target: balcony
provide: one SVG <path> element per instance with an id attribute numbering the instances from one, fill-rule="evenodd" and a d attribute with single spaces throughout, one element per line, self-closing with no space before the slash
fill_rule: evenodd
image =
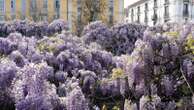
<path id="1" fill-rule="evenodd" d="M 142 13 L 139 11 L 138 10 L 137 15 L 140 15 Z"/>
<path id="2" fill-rule="evenodd" d="M 170 16 L 168 12 L 167 14 L 164 14 L 164 19 L 165 21 L 169 21 L 170 20 Z"/>
<path id="3" fill-rule="evenodd" d="M 144 14 L 147 15 L 148 15 L 148 10 L 144 10 Z"/>
<path id="4" fill-rule="evenodd" d="M 158 16 L 159 15 L 155 14 L 153 15 L 152 16 L 152 21 L 157 21 L 158 17 Z"/>
<path id="5" fill-rule="evenodd" d="M 4 15 L 3 16 L 5 15 L 5 11 L 0 9 L 0 15 Z"/>
<path id="6" fill-rule="evenodd" d="M 140 15 L 141 14 L 140 9 L 140 7 L 138 7 L 137 10 L 137 15 Z"/>
<path id="7" fill-rule="evenodd" d="M 144 20 L 145 24 L 149 23 L 148 22 L 148 17 L 145 17 Z"/>
<path id="8" fill-rule="evenodd" d="M 183 17 L 189 17 L 189 13 L 184 13 L 183 11 Z"/>
<path id="9" fill-rule="evenodd" d="M 25 15 L 21 15 L 20 19 L 21 18 L 23 20 L 27 17 Z"/>
<path id="10" fill-rule="evenodd" d="M 60 17 L 60 13 L 56 13 L 54 16 L 54 19 L 59 19 Z"/>
<path id="11" fill-rule="evenodd" d="M 140 15 L 142 13 L 138 12 L 137 11 L 137 15 Z"/>
<path id="12" fill-rule="evenodd" d="M 46 15 L 44 16 L 48 15 L 48 10 L 45 8 L 44 7 L 41 11 L 41 15 Z"/>
<path id="13" fill-rule="evenodd" d="M 152 8 L 157 9 L 158 8 L 158 4 L 156 3 L 154 3 L 154 7 Z"/>
<path id="14" fill-rule="evenodd" d="M 183 3 L 189 3 L 189 0 L 184 0 Z"/>
<path id="15" fill-rule="evenodd" d="M 5 16 L 4 15 L 0 15 L 0 21 L 4 21 L 5 20 Z"/>
<path id="16" fill-rule="evenodd" d="M 145 8 L 144 11 L 146 13 L 149 11 L 148 8 Z"/>
<path id="17" fill-rule="evenodd" d="M 15 19 L 16 17 L 15 13 L 14 15 L 13 13 L 11 16 L 11 19 Z"/>

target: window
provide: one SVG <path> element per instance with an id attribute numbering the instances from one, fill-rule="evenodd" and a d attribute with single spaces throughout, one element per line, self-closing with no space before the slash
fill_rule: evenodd
<path id="1" fill-rule="evenodd" d="M 55 18 L 57 18 L 57 20 L 60 16 L 60 0 L 55 0 L 55 10 L 56 14 Z"/>
<path id="2" fill-rule="evenodd" d="M 189 15 L 189 4 L 188 3 L 184 3 L 183 6 L 183 15 L 184 17 L 188 17 Z"/>
<path id="3" fill-rule="evenodd" d="M 81 0 L 78 0 L 77 3 L 77 8 L 78 16 L 77 14 L 78 18 L 78 20 L 77 18 L 78 22 L 81 21 L 81 10 L 82 12 Z"/>
<path id="4" fill-rule="evenodd" d="M 148 9 L 148 5 L 149 4 L 145 3 L 145 8 L 146 12 Z"/>
<path id="5" fill-rule="evenodd" d="M 133 23 L 134 19 L 134 17 L 133 19 L 134 15 L 134 11 L 135 10 L 131 9 L 131 20 Z"/>
<path id="6" fill-rule="evenodd" d="M 169 20 L 167 20 L 169 17 L 169 0 L 165 0 L 164 7 L 164 15 L 165 21 L 164 19 L 165 22 Z"/>
<path id="7" fill-rule="evenodd" d="M 43 14 L 47 14 L 48 12 L 48 0 L 43 0 L 43 11 L 42 9 Z"/>
<path id="8" fill-rule="evenodd" d="M 154 0 L 154 8 L 158 7 L 157 6 L 157 0 Z"/>
<path id="9" fill-rule="evenodd" d="M 128 9 L 125 9 L 125 13 L 126 17 L 129 17 L 129 14 L 128 11 L 129 13 Z"/>
<path id="10" fill-rule="evenodd" d="M 183 15 L 184 17 L 188 17 L 189 15 L 189 0 L 183 0 Z"/>
<path id="11" fill-rule="evenodd" d="M 109 0 L 109 22 L 112 23 L 113 23 L 113 18 L 114 14 L 113 16 L 114 12 L 114 0 Z"/>
<path id="12" fill-rule="evenodd" d="M 157 0 L 154 0 L 154 10 L 153 14 L 152 19 L 154 26 L 157 22 L 157 18 L 158 20 L 157 15 L 158 17 L 157 12 Z"/>
<path id="13" fill-rule="evenodd" d="M 5 1 L 4 0 L 0 0 L 0 13 L 4 13 L 5 9 L 4 10 L 5 6 Z"/>
<path id="14" fill-rule="evenodd" d="M 154 9 L 154 12 L 152 18 L 153 24 L 154 26 L 157 22 L 158 18 L 157 12 L 157 9 Z"/>
<path id="15" fill-rule="evenodd" d="M 169 0 L 165 0 L 164 7 L 164 14 L 165 22 L 169 20 L 166 19 L 169 19 Z"/>
<path id="16" fill-rule="evenodd" d="M 11 0 L 11 13 L 12 15 L 15 14 L 15 0 Z M 14 18 L 13 16 L 12 18 Z"/>
<path id="17" fill-rule="evenodd" d="M 138 6 L 138 14 L 140 14 L 140 6 Z"/>
<path id="18" fill-rule="evenodd" d="M 66 9 L 67 7 L 67 14 L 66 12 L 67 16 L 67 21 L 69 18 L 69 0 L 67 0 Z"/>
<path id="19" fill-rule="evenodd" d="M 148 4 L 146 2 L 145 7 L 145 21 L 144 19 L 146 25 L 148 22 Z"/>
<path id="20" fill-rule="evenodd" d="M 164 22 L 170 21 L 169 20 L 169 7 L 170 6 L 166 5 L 164 7 Z"/>
<path id="21" fill-rule="evenodd" d="M 44 0 L 43 3 L 43 8 L 46 9 L 47 9 L 48 5 L 47 7 L 48 0 Z"/>
<path id="22" fill-rule="evenodd" d="M 165 17 L 169 17 L 169 6 L 165 6 L 164 8 L 166 9 L 164 9 L 165 13 Z"/>
<path id="23" fill-rule="evenodd" d="M 14 19 L 15 19 L 15 0 L 11 0 L 11 18 Z"/>
<path id="24" fill-rule="evenodd" d="M 56 0 L 55 3 L 55 8 L 58 9 L 60 8 L 59 0 Z"/>
<path id="25" fill-rule="evenodd" d="M 72 0 L 67 0 L 67 16 L 68 14 L 67 18 L 69 27 L 71 30 L 72 24 Z"/>
<path id="26" fill-rule="evenodd" d="M 11 8 L 13 8 L 13 0 L 11 0 Z"/>
<path id="27" fill-rule="evenodd" d="M 137 18 L 137 22 L 140 23 L 140 6 L 138 6 Z"/>
<path id="28" fill-rule="evenodd" d="M 43 0 L 43 8 L 41 12 L 41 20 L 43 21 L 47 21 L 48 7 L 48 0 Z"/>
<path id="29" fill-rule="evenodd" d="M 36 0 L 31 0 L 30 5 L 30 10 L 32 15 L 35 14 L 37 8 L 36 7 Z"/>
<path id="30" fill-rule="evenodd" d="M 36 8 L 36 0 L 32 0 L 31 2 L 31 6 L 32 8 Z"/>
<path id="31" fill-rule="evenodd" d="M 25 9 L 26 11 L 26 0 L 22 0 L 21 10 L 22 16 L 25 16 L 26 13 Z"/>

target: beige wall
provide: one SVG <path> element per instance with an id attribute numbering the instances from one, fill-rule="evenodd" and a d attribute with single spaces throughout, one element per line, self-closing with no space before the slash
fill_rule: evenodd
<path id="1" fill-rule="evenodd" d="M 67 0 L 61 0 L 60 4 L 64 4 L 65 5 L 61 5 L 60 10 L 60 16 L 61 14 L 60 18 L 66 20 L 67 22 L 67 15 L 68 17 L 67 12 Z"/>
<path id="2" fill-rule="evenodd" d="M 6 0 L 5 3 L 5 8 L 6 6 L 5 11 L 6 11 L 5 15 L 7 20 L 10 20 L 11 18 L 11 14 L 10 16 L 11 10 L 11 5 L 10 7 L 11 0 Z"/>
<path id="3" fill-rule="evenodd" d="M 55 15 L 54 10 L 54 0 L 48 0 L 48 19 L 49 23 L 54 17 L 54 13 Z"/>
<path id="4" fill-rule="evenodd" d="M 60 18 L 65 20 L 73 22 L 73 19 L 77 19 L 77 0 L 72 0 L 71 3 L 72 6 L 68 6 L 67 8 L 67 0 L 60 0 Z M 118 21 L 123 18 L 120 12 L 120 7 L 119 7 L 123 0 L 114 0 L 114 15 L 113 17 L 114 21 Z M 49 22 L 50 22 L 54 19 L 55 11 L 54 7 L 55 3 L 55 0 L 47 0 L 48 2 L 48 12 L 47 17 Z M 5 10 L 6 20 L 11 20 L 11 8 L 10 3 L 11 5 L 11 0 L 5 0 Z M 16 19 L 20 19 L 21 18 L 20 16 L 22 11 L 21 10 L 22 4 L 22 0 L 16 0 Z M 25 17 L 31 20 L 32 20 L 32 18 L 30 12 L 30 4 L 31 0 L 26 0 L 26 8 L 25 13 L 26 11 Z M 102 20 L 107 21 L 109 19 L 108 16 L 108 0 L 105 0 L 107 9 L 104 9 L 104 13 L 102 13 L 102 15 L 101 19 L 104 19 Z M 43 7 L 43 0 L 36 0 L 38 11 L 42 11 L 41 10 Z M 67 9 L 68 7 L 72 7 L 72 12 L 71 19 L 68 20 L 67 17 L 68 16 Z M 74 28 L 76 27 L 71 27 Z"/>

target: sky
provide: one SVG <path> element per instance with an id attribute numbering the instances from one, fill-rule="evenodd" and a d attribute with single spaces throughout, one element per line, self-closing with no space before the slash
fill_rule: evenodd
<path id="1" fill-rule="evenodd" d="M 124 6 L 125 8 L 129 5 L 139 0 L 124 0 Z"/>

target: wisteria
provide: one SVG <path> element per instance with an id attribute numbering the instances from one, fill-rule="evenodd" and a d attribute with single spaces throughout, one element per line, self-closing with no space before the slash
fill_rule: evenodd
<path id="1" fill-rule="evenodd" d="M 0 25 L 0 29 L 1 37 L 6 37 L 10 34 L 14 32 L 18 32 L 25 36 L 29 37 L 34 36 L 38 37 L 37 38 L 49 35 L 49 36 L 54 34 L 57 33 L 61 33 L 62 30 L 68 30 L 68 25 L 64 20 L 58 19 L 59 20 L 55 20 L 49 24 L 48 22 L 40 22 L 36 23 L 28 20 L 16 20 L 9 22 L 1 22 Z"/>
<path id="2" fill-rule="evenodd" d="M 189 24 L 179 25 L 169 23 L 162 25 L 151 27 L 138 24 L 128 24 L 126 23 L 116 24 L 111 27 L 100 21 L 98 21 L 88 24 L 84 29 L 81 36 L 77 36 L 68 30 L 66 22 L 62 20 L 56 20 L 51 23 L 43 22 L 37 23 L 26 20 L 24 21 L 1 22 L 0 27 L 1 36 L 0 41 L 0 106 L 1 110 L 190 110 L 194 109 L 193 101 L 194 99 L 194 47 L 193 26 Z"/>
<path id="3" fill-rule="evenodd" d="M 137 24 L 117 24 L 110 28 L 103 23 L 98 21 L 93 23 L 92 23 L 85 27 L 84 31 L 83 32 L 83 38 L 86 43 L 96 42 L 97 43 L 102 46 L 102 47 L 108 51 L 112 52 L 114 55 L 129 54 L 133 51 L 134 47 L 134 45 L 137 39 L 142 39 L 143 34 L 145 29 L 146 29 L 146 26 L 141 25 Z"/>

